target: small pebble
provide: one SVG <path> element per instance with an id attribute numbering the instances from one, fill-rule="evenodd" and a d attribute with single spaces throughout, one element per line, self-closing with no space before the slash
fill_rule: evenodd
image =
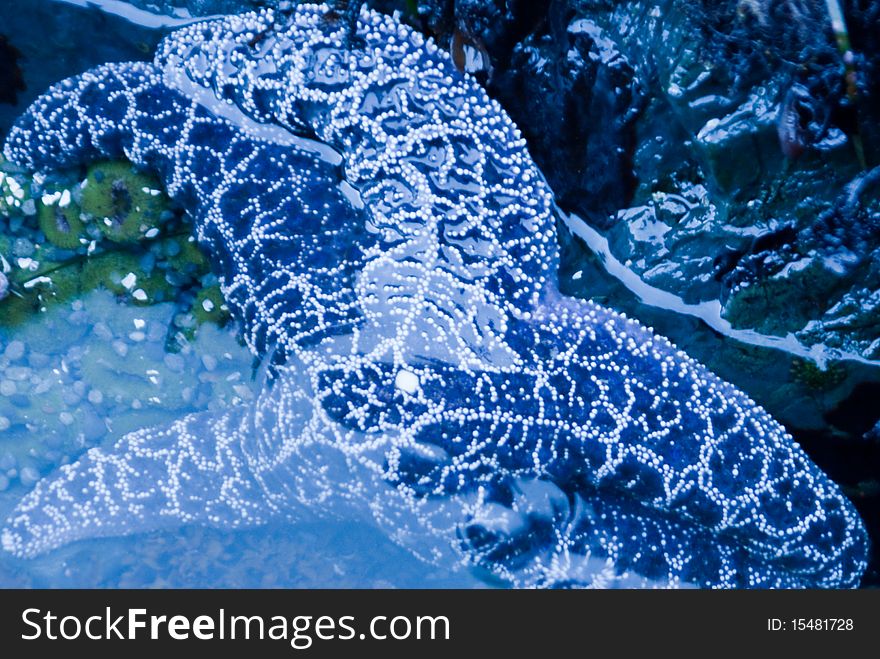
<path id="1" fill-rule="evenodd" d="M 0 416 L 0 432 L 7 430 L 11 427 L 11 422 L 8 418 L 4 416 Z"/>
<path id="2" fill-rule="evenodd" d="M 12 248 L 12 254 L 17 257 L 29 257 L 35 252 L 35 248 L 32 242 L 25 238 L 17 238 L 14 242 Z"/>
<path id="3" fill-rule="evenodd" d="M 9 380 L 0 381 L 0 395 L 7 396 L 11 396 L 16 393 L 16 387 L 15 383 Z"/>
<path id="4" fill-rule="evenodd" d="M 181 252 L 179 244 L 176 241 L 170 240 L 165 243 L 164 247 L 165 255 L 168 257 L 172 257 L 176 256 Z"/>
<path id="5" fill-rule="evenodd" d="M 8 451 L 0 455 L 0 470 L 5 471 L 15 468 L 17 463 L 16 458 Z"/>
<path id="6" fill-rule="evenodd" d="M 164 356 L 163 360 L 167 368 L 173 372 L 179 373 L 183 371 L 185 367 L 185 360 L 181 355 L 174 353 L 169 353 Z"/>
<path id="7" fill-rule="evenodd" d="M 23 485 L 27 486 L 31 486 L 35 484 L 39 478 L 39 472 L 35 468 L 31 467 L 24 467 L 21 471 L 20 476 L 20 480 Z"/>
<path id="8" fill-rule="evenodd" d="M 10 367 L 6 368 L 4 374 L 8 380 L 16 381 L 18 382 L 28 380 L 31 375 L 31 369 L 25 367 L 17 366 L 15 367 Z"/>
<path id="9" fill-rule="evenodd" d="M 253 391 L 247 386 L 243 384 L 238 384 L 233 386 L 233 390 L 237 396 L 246 401 L 253 399 Z"/>
<path id="10" fill-rule="evenodd" d="M 175 315 L 174 320 L 175 325 L 181 328 L 186 329 L 190 329 L 195 327 L 196 323 L 195 319 L 193 315 L 188 313 L 182 313 Z"/>
<path id="11" fill-rule="evenodd" d="M 83 345 L 73 345 L 68 349 L 66 357 L 67 361 L 76 362 L 80 360 L 84 357 L 87 352 L 87 347 Z"/>
<path id="12" fill-rule="evenodd" d="M 87 398 L 92 404 L 97 405 L 101 404 L 104 398 L 103 394 L 100 390 L 92 389 L 88 394 Z"/>
<path id="13" fill-rule="evenodd" d="M 108 340 L 113 339 L 113 332 L 104 322 L 100 322 L 95 324 L 93 328 L 93 332 L 95 336 L 101 339 Z"/>
<path id="14" fill-rule="evenodd" d="M 22 409 L 31 407 L 31 400 L 29 396 L 25 394 L 21 393 L 17 393 L 9 396 L 10 403 L 14 406 Z"/>
<path id="15" fill-rule="evenodd" d="M 146 273 L 150 273 L 156 265 L 156 257 L 151 252 L 147 252 L 141 259 L 139 264 L 142 270 Z"/>
<path id="16" fill-rule="evenodd" d="M 47 378 L 36 383 L 31 393 L 34 395 L 42 394 L 48 391 L 52 388 L 52 381 Z"/>
<path id="17" fill-rule="evenodd" d="M 216 369 L 218 363 L 216 358 L 211 355 L 207 354 L 203 355 L 201 360 L 204 367 L 208 372 L 212 371 Z"/>
<path id="18" fill-rule="evenodd" d="M 12 340 L 7 346 L 4 352 L 5 357 L 14 362 L 20 359 L 25 355 L 26 347 L 22 341 L 16 340 Z"/>

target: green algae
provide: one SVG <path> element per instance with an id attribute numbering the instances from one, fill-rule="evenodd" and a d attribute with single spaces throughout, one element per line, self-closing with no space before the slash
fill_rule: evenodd
<path id="1" fill-rule="evenodd" d="M 828 391 L 843 383 L 846 379 L 848 374 L 844 363 L 830 363 L 824 369 L 819 367 L 813 360 L 795 359 L 792 364 L 791 369 L 792 380 L 801 384 L 811 390 L 818 392 Z"/>
<path id="2" fill-rule="evenodd" d="M 167 282 L 163 272 L 157 268 L 146 270 L 142 264 L 142 255 L 133 252 L 115 251 L 92 257 L 85 261 L 82 270 L 82 282 L 85 290 L 92 290 L 98 287 L 102 287 L 138 305 L 146 305 L 173 299 L 175 292 L 174 288 Z"/>
<path id="3" fill-rule="evenodd" d="M 169 265 L 178 272 L 194 277 L 200 277 L 210 272 L 209 262 L 204 252 L 200 249 L 194 236 L 189 232 L 184 232 L 180 234 L 169 236 L 164 242 L 163 248 Z"/>
<path id="4" fill-rule="evenodd" d="M 222 326 L 229 320 L 230 316 L 228 308 L 225 303 L 219 285 L 213 285 L 202 288 L 198 293 L 193 303 L 191 311 L 196 322 L 197 326 L 207 323 L 212 323 Z"/>
<path id="5" fill-rule="evenodd" d="M 47 179 L 22 172 L 0 159 L 0 266 L 9 286 L 0 302 L 0 327 L 16 327 L 55 304 L 69 304 L 95 289 L 106 289 L 122 301 L 141 307 L 175 300 L 193 321 L 182 337 L 191 342 L 197 328 L 207 323 L 222 325 L 230 318 L 207 258 L 196 242 L 190 222 L 173 205 L 156 177 L 138 171 L 126 161 L 99 162 L 89 167 L 83 180 L 61 174 Z"/>

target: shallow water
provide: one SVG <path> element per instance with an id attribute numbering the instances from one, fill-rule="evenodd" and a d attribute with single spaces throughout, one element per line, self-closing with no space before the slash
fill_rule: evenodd
<path id="1" fill-rule="evenodd" d="M 250 354 L 236 341 L 234 328 L 201 327 L 195 340 L 178 353 L 165 352 L 165 335 L 176 309 L 171 302 L 140 308 L 118 302 L 109 292 L 98 290 L 69 305 L 59 305 L 12 330 L 0 330 L 0 518 L 5 518 L 38 478 L 72 460 L 88 447 L 107 445 L 129 430 L 168 422 L 186 413 L 227 407 L 249 400 L 257 389 Z M 33 561 L 18 561 L 0 555 L 0 587 L 25 586 L 80 587 L 210 587 L 475 587 L 481 583 L 466 573 L 450 574 L 420 562 L 370 526 L 329 520 L 325 523 L 281 525 L 234 533 L 193 527 L 174 532 L 78 543 Z"/>

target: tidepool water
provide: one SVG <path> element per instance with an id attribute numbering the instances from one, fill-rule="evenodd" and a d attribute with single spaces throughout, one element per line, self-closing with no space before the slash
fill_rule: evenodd
<path id="1" fill-rule="evenodd" d="M 97 290 L 68 305 L 58 305 L 13 329 L 0 329 L 0 517 L 5 518 L 37 479 L 90 447 L 110 443 L 129 430 L 164 423 L 195 410 L 217 409 L 250 399 L 258 387 L 249 353 L 236 341 L 234 327 L 201 326 L 195 339 L 178 352 L 167 352 L 165 337 L 176 309 L 171 302 L 141 308 L 120 302 L 107 291 Z M 372 528 L 354 523 L 331 522 L 267 527 L 251 531 L 225 532 L 202 528 L 185 528 L 177 532 L 80 542 L 35 560 L 21 561 L 0 555 L 0 587 L 159 587 L 470 587 L 481 583 L 466 573 L 450 574 L 421 563 Z"/>

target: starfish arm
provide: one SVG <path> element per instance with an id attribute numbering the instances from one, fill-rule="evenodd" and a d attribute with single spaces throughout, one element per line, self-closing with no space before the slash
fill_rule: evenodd
<path id="1" fill-rule="evenodd" d="M 836 587 L 857 585 L 865 566 L 867 536 L 857 513 L 838 487 L 813 464 L 782 426 L 747 396 L 639 324 L 594 303 L 551 296 L 526 319 L 512 320 L 504 339 L 518 356 L 514 363 L 492 369 L 468 371 L 444 364 L 407 365 L 404 378 L 392 367 L 372 384 L 353 382 L 352 391 L 368 389 L 371 400 L 399 399 L 398 424 L 407 429 L 393 456 L 393 478 L 418 501 L 454 496 L 469 503 L 463 507 L 462 545 L 473 561 L 520 585 L 574 582 L 589 559 L 611 559 L 619 573 L 634 572 L 667 582 L 730 587 Z M 361 426 L 382 426 L 385 417 L 352 404 L 364 395 L 350 394 L 344 407 L 330 397 L 331 409 L 346 409 Z"/>
<path id="2" fill-rule="evenodd" d="M 137 137 L 147 137 L 146 131 L 136 129 L 148 113 L 157 127 L 165 121 L 179 121 L 185 108 L 193 104 L 178 94 L 165 94 L 161 71 L 145 61 L 103 65 L 54 85 L 36 100 L 16 122 L 5 142 L 4 153 L 9 160 L 33 170 L 53 170 L 78 165 L 99 157 L 128 157 L 140 165 L 147 155 L 155 155 L 159 139 L 158 133 L 153 136 L 149 145 Z M 170 144 L 176 135 L 168 134 L 166 141 Z"/>
<path id="3" fill-rule="evenodd" d="M 31 557 L 80 539 L 122 535 L 176 527 L 191 523 L 228 527 L 246 527 L 260 524 L 275 515 L 275 510 L 254 478 L 241 442 L 252 433 L 250 409 L 233 408 L 220 416 L 203 413 L 184 417 L 165 427 L 138 430 L 123 437 L 110 449 L 94 448 L 86 452 L 77 462 L 63 467 L 51 477 L 42 480 L 19 504 L 7 521 L 0 537 L 3 549 L 21 557 Z"/>
<path id="4" fill-rule="evenodd" d="M 197 96 L 192 98 L 167 85 L 163 70 L 147 62 L 105 64 L 52 86 L 18 119 L 4 145 L 7 159 L 29 169 L 46 171 L 81 165 L 100 158 L 126 158 L 137 166 L 153 171 L 162 179 L 169 194 L 194 216 L 197 236 L 221 279 L 224 295 L 234 315 L 242 322 L 244 337 L 254 353 L 262 355 L 274 349 L 281 358 L 286 346 L 346 331 L 360 318 L 350 290 L 370 239 L 363 236 L 362 219 L 341 188 L 337 164 L 327 160 L 316 143 L 300 140 L 283 129 L 272 131 L 241 113 Z"/>

